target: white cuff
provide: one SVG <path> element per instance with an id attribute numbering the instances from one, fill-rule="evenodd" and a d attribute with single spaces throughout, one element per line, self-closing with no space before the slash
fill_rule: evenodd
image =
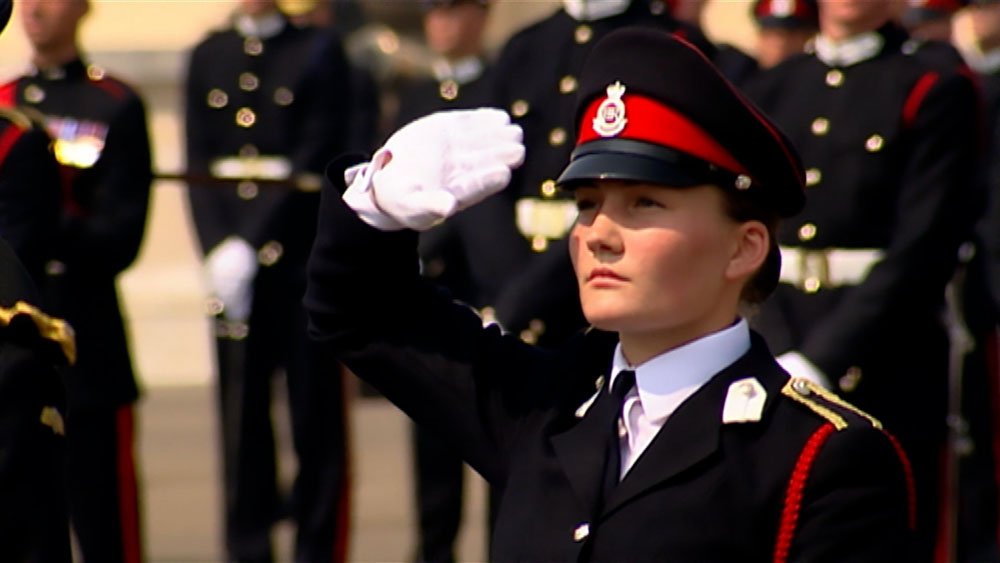
<path id="1" fill-rule="evenodd" d="M 374 174 L 385 167 L 392 154 L 384 148 L 377 151 L 370 162 L 356 165 L 346 169 L 344 173 L 345 183 L 348 187 L 342 197 L 345 204 L 349 207 L 365 222 L 375 228 L 384 231 L 395 231 L 405 229 L 404 225 L 394 219 L 379 208 L 374 199 L 373 182 Z"/>
<path id="2" fill-rule="evenodd" d="M 797 377 L 809 380 L 821 386 L 826 389 L 832 389 L 830 382 L 826 375 L 815 365 L 799 352 L 791 351 L 778 356 L 776 359 L 780 366 L 793 377 Z"/>

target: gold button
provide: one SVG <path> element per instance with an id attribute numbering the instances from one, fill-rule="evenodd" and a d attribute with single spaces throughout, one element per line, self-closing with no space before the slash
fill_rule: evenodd
<path id="1" fill-rule="evenodd" d="M 843 72 L 837 69 L 831 69 L 826 75 L 826 84 L 831 87 L 834 88 L 840 87 L 844 82 L 844 76 Z"/>
<path id="2" fill-rule="evenodd" d="M 246 128 L 252 127 L 256 121 L 256 115 L 250 108 L 244 107 L 238 110 L 236 114 L 236 123 L 240 126 Z"/>
<path id="3" fill-rule="evenodd" d="M 845 392 L 851 392 L 856 389 L 861 380 L 862 374 L 862 369 L 856 366 L 851 366 L 839 380 L 838 385 L 841 390 Z"/>
<path id="4" fill-rule="evenodd" d="M 224 107 L 228 104 L 228 95 L 220 89 L 211 89 L 207 96 L 207 103 L 210 107 L 218 109 Z"/>
<path id="5" fill-rule="evenodd" d="M 822 175 L 821 171 L 817 168 L 811 168 L 806 171 L 806 186 L 814 186 L 820 183 L 822 179 Z"/>
<path id="6" fill-rule="evenodd" d="M 533 251 L 540 253 L 545 251 L 548 247 L 548 239 L 543 236 L 533 236 L 531 243 L 531 247 Z"/>
<path id="7" fill-rule="evenodd" d="M 582 523 L 575 528 L 573 532 L 573 540 L 576 542 L 581 542 L 587 538 L 590 534 L 590 530 L 589 523 Z"/>
<path id="8" fill-rule="evenodd" d="M 551 198 L 555 196 L 557 190 L 556 185 L 554 181 L 550 179 L 543 182 L 540 189 L 542 195 L 547 198 Z"/>
<path id="9" fill-rule="evenodd" d="M 24 91 L 24 97 L 27 102 L 35 104 L 39 103 L 44 100 L 46 95 L 43 89 L 34 84 L 29 84 Z"/>
<path id="10" fill-rule="evenodd" d="M 628 434 L 627 428 L 623 419 L 620 416 L 618 419 L 618 434 L 619 438 L 625 438 Z"/>
<path id="11" fill-rule="evenodd" d="M 206 314 L 210 316 L 214 316 L 223 313 L 224 305 L 222 301 L 216 297 L 211 297 L 206 300 L 204 305 Z"/>
<path id="12" fill-rule="evenodd" d="M 529 323 L 529 329 L 536 334 L 539 335 L 543 334 L 545 331 L 545 325 L 543 321 L 539 319 L 532 319 Z"/>
<path id="13" fill-rule="evenodd" d="M 567 135 L 566 130 L 560 127 L 558 127 L 553 129 L 550 133 L 549 137 L 549 141 L 552 146 L 560 146 L 564 144 L 567 139 Z"/>
<path id="14" fill-rule="evenodd" d="M 92 64 L 87 67 L 87 75 L 90 80 L 95 81 L 99 81 L 103 79 L 106 74 L 105 70 L 102 67 Z"/>
<path id="15" fill-rule="evenodd" d="M 520 334 L 520 339 L 524 342 L 528 344 L 537 344 L 537 335 L 529 330 L 523 330 Z"/>
<path id="16" fill-rule="evenodd" d="M 237 186 L 237 194 L 241 199 L 248 200 L 256 198 L 259 193 L 259 188 L 255 182 L 247 181 L 242 181 Z"/>
<path id="17" fill-rule="evenodd" d="M 792 383 L 792 387 L 795 392 L 802 396 L 808 396 L 811 394 L 811 390 L 809 386 L 807 381 L 803 379 L 795 379 Z"/>
<path id="18" fill-rule="evenodd" d="M 803 290 L 807 293 L 814 293 L 818 292 L 821 288 L 821 281 L 816 277 L 809 277 L 804 280 L 803 285 Z"/>
<path id="19" fill-rule="evenodd" d="M 250 72 L 242 72 L 238 79 L 239 87 L 245 91 L 254 91 L 259 87 L 260 81 L 256 75 Z"/>
<path id="20" fill-rule="evenodd" d="M 744 174 L 739 174 L 736 178 L 734 183 L 737 190 L 744 191 L 748 189 L 752 186 L 752 179 L 748 176 Z"/>
<path id="21" fill-rule="evenodd" d="M 595 388 L 600 390 L 603 386 L 605 382 L 605 377 L 602 375 L 595 380 Z"/>
<path id="22" fill-rule="evenodd" d="M 575 41 L 579 44 L 584 44 L 588 42 L 592 39 L 593 35 L 593 31 L 591 27 L 585 24 L 581 24 L 575 29 L 574 33 L 574 37 Z"/>
<path id="23" fill-rule="evenodd" d="M 263 43 L 259 38 L 255 37 L 247 37 L 244 42 L 244 49 L 245 53 L 252 56 L 256 56 L 260 55 L 263 51 Z"/>
<path id="24" fill-rule="evenodd" d="M 559 83 L 559 91 L 564 94 L 569 94 L 575 92 L 578 86 L 578 82 L 576 78 L 571 75 L 567 75 L 562 78 Z"/>
<path id="25" fill-rule="evenodd" d="M 802 241 L 807 241 L 811 240 L 815 237 L 817 232 L 817 228 L 814 224 L 810 223 L 806 223 L 801 226 L 798 231 L 798 238 Z"/>
<path id="26" fill-rule="evenodd" d="M 294 94 L 288 87 L 280 87 L 275 90 L 274 100 L 277 105 L 284 106 L 288 106 L 294 102 Z"/>
<path id="27" fill-rule="evenodd" d="M 904 42 L 904 43 L 901 47 L 901 52 L 906 55 L 912 55 L 916 53 L 919 49 L 921 44 L 919 40 L 913 39 L 911 38 Z"/>
<path id="28" fill-rule="evenodd" d="M 242 157 L 254 157 L 259 156 L 259 150 L 255 145 L 251 144 L 244 144 L 239 150 L 239 155 Z"/>
<path id="29" fill-rule="evenodd" d="M 812 122 L 811 129 L 814 134 L 818 136 L 826 135 L 828 133 L 830 124 L 828 119 L 822 117 L 818 117 Z"/>
<path id="30" fill-rule="evenodd" d="M 258 259 L 259 263 L 265 266 L 271 266 L 278 262 L 283 254 L 283 247 L 278 241 L 270 241 L 258 250 Z"/>
<path id="31" fill-rule="evenodd" d="M 865 145 L 866 150 L 871 153 L 875 153 L 881 151 L 884 146 L 884 139 L 881 135 L 875 134 L 866 140 Z"/>
<path id="32" fill-rule="evenodd" d="M 528 113 L 530 107 L 527 101 L 522 99 L 518 99 L 512 103 L 511 108 L 511 112 L 514 117 L 522 117 Z"/>
<path id="33" fill-rule="evenodd" d="M 448 79 L 440 83 L 439 88 L 439 93 L 442 99 L 449 101 L 455 100 L 458 96 L 459 90 L 459 86 L 457 82 L 451 79 Z"/>

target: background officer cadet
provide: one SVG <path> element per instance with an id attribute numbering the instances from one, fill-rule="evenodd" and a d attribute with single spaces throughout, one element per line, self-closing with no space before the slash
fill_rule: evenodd
<path id="1" fill-rule="evenodd" d="M 319 175 L 327 158 L 344 148 L 352 99 L 347 67 L 341 45 L 326 30 L 294 27 L 276 8 L 274 0 L 243 0 L 234 15 L 232 28 L 210 34 L 193 51 L 188 72 L 186 101 L 188 173 L 209 183 L 192 182 L 188 193 L 213 297 L 209 309 L 216 314 L 220 412 L 223 450 L 226 548 L 230 559 L 241 561 L 272 560 L 271 527 L 286 510 L 297 524 L 296 561 L 326 561 L 345 558 L 348 503 L 343 394 L 336 364 L 321 350 L 307 342 L 301 300 L 305 285 L 304 264 L 314 235 Z M 275 444 L 270 415 L 272 375 L 283 368 L 287 384 L 298 473 L 286 509 L 276 483 Z"/>
<path id="2" fill-rule="evenodd" d="M 489 15 L 489 2 L 485 0 L 435 0 L 424 2 L 423 28 L 427 45 L 435 56 L 431 66 L 432 75 L 413 82 L 401 92 L 395 130 L 422 116 L 439 110 L 466 109 L 489 105 L 492 96 L 491 67 L 484 54 L 482 35 Z M 419 248 L 424 274 L 448 289 L 454 298 L 484 311 L 484 318 L 492 316 L 489 308 L 512 269 L 526 258 L 527 250 L 523 244 L 496 244 L 496 239 L 517 241 L 519 236 L 512 222 L 507 200 L 500 195 L 465 211 L 421 235 Z M 461 521 L 463 490 L 463 462 L 452 444 L 422 426 L 413 425 L 413 436 L 417 515 L 419 536 L 415 556 L 416 561 L 441 562 L 454 560 L 454 546 Z"/>
<path id="3" fill-rule="evenodd" d="M 806 165 L 807 200 L 805 208 L 780 234 L 784 265 L 779 288 L 761 310 L 755 322 L 787 370 L 833 387 L 896 430 L 913 462 L 917 486 L 923 560 L 930 560 L 936 528 L 939 487 L 938 472 L 944 443 L 949 343 L 941 321 L 944 287 L 954 271 L 957 246 L 966 234 L 971 180 L 975 167 L 977 125 L 975 88 L 967 77 L 927 62 L 919 54 L 920 44 L 891 22 L 891 3 L 828 0 L 820 1 L 820 33 L 811 52 L 793 58 L 759 77 L 747 90 L 789 135 Z"/>
<path id="4" fill-rule="evenodd" d="M 20 3 L 24 31 L 33 49 L 30 73 L 5 86 L 0 98 L 11 100 L 29 112 L 42 114 L 64 182 L 57 246 L 46 267 L 48 277 L 43 286 L 49 312 L 67 319 L 75 329 L 79 354 L 77 364 L 65 372 L 69 412 L 66 420 L 70 517 L 85 561 L 138 561 L 142 557 L 136 477 L 133 461 L 133 404 L 138 396 L 114 279 L 133 262 L 140 247 L 145 225 L 151 177 L 151 162 L 144 103 L 132 89 L 82 58 L 77 41 L 78 26 L 90 7 L 87 0 L 64 1 L 25 0 Z"/>
<path id="5" fill-rule="evenodd" d="M 754 5 L 753 16 L 758 27 L 757 44 L 757 60 L 762 68 L 772 68 L 792 55 L 802 53 L 808 41 L 814 37 L 818 31 L 818 8 L 815 0 L 757 0 Z"/>
<path id="6" fill-rule="evenodd" d="M 533 343 L 558 344 L 585 324 L 572 290 L 575 284 L 568 259 L 564 239 L 576 216 L 573 203 L 557 191 L 554 180 L 572 150 L 573 104 L 584 59 L 598 40 L 613 30 L 634 25 L 657 27 L 676 34 L 710 52 L 711 46 L 697 28 L 674 20 L 666 3 L 641 0 L 564 0 L 559 11 L 512 36 L 501 50 L 495 68 L 495 106 L 507 109 L 523 130 L 527 154 L 525 164 L 517 170 L 505 194 L 513 211 L 512 221 L 522 235 L 516 240 L 497 240 L 498 245 L 529 245 L 528 259 L 515 269 L 495 303 L 496 318 L 504 328 Z"/>
<path id="7" fill-rule="evenodd" d="M 905 7 L 901 13 L 900 21 L 912 37 L 922 40 L 950 41 L 952 34 L 952 18 L 960 10 L 970 3 L 966 0 L 907 0 Z"/>
<path id="8" fill-rule="evenodd" d="M 804 170 L 789 142 L 690 45 L 656 29 L 627 28 L 610 34 L 596 46 L 583 69 L 575 121 L 580 126 L 572 158 L 557 181 L 573 192 L 580 214 L 569 238 L 578 296 L 593 328 L 556 350 L 543 350 L 491 326 L 418 274 L 415 234 L 503 189 L 524 156 L 520 129 L 497 109 L 437 113 L 402 128 L 366 164 L 348 156 L 330 165 L 309 272 L 307 298 L 311 336 L 336 349 L 347 365 L 419 421 L 447 434 L 474 468 L 503 487 L 491 558 L 500 561 L 882 561 L 905 560 L 915 516 L 905 456 L 876 421 L 808 380 L 790 379 L 739 315 L 739 306 L 760 302 L 776 286 L 782 258 L 773 238 L 779 219 L 794 214 L 803 204 Z"/>

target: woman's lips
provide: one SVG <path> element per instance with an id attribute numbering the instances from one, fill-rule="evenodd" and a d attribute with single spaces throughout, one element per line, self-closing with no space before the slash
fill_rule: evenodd
<path id="1" fill-rule="evenodd" d="M 612 270 L 607 268 L 596 268 L 590 272 L 587 278 L 588 282 L 596 279 L 601 280 L 606 280 L 627 281 L 627 278 L 618 274 Z"/>

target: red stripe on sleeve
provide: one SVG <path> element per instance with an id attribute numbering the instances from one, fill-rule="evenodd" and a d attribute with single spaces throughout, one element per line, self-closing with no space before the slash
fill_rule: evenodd
<path id="1" fill-rule="evenodd" d="M 902 117 L 904 126 L 909 127 L 914 124 L 921 105 L 928 92 L 938 80 L 939 76 L 937 72 L 928 72 L 919 79 L 913 89 L 908 96 L 904 105 Z"/>
<path id="2" fill-rule="evenodd" d="M 12 124 L 12 125 L 6 128 L 0 136 L 0 164 L 2 164 L 17 141 L 23 134 L 24 130 Z"/>

